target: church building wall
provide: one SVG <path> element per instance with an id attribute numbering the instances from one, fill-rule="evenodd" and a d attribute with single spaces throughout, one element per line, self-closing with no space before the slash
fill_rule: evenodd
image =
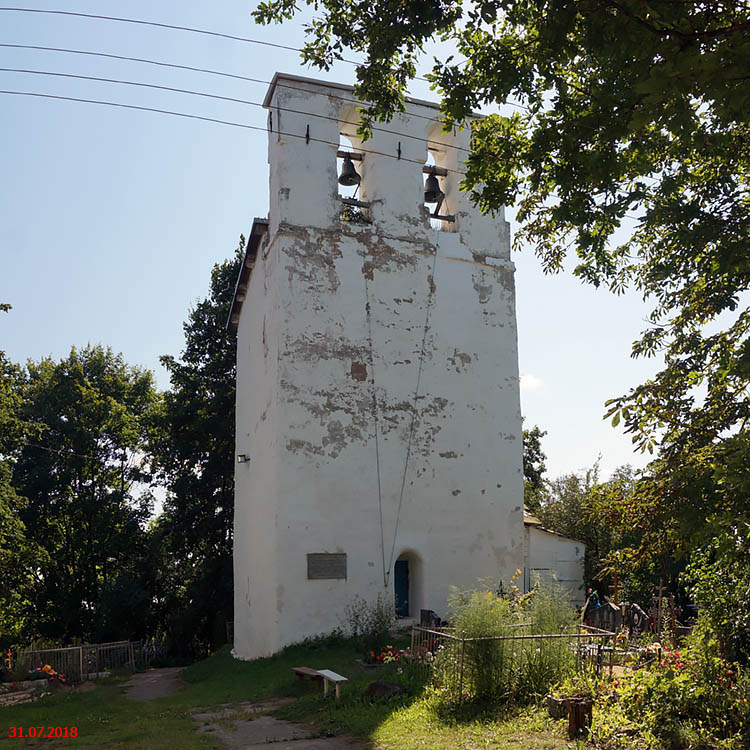
<path id="1" fill-rule="evenodd" d="M 278 75 L 267 97 L 272 129 L 269 135 L 271 202 L 268 235 L 257 257 L 238 322 L 237 452 L 250 454 L 250 463 L 237 465 L 235 549 L 235 656 L 248 659 L 272 653 L 289 643 L 341 626 L 346 606 L 358 596 L 372 603 L 380 595 L 393 596 L 395 585 L 407 586 L 409 617 L 428 607 L 445 616 L 450 586 L 475 587 L 478 578 L 508 578 L 523 559 L 522 456 L 513 272 L 505 218 L 481 216 L 457 188 L 461 176 L 450 171 L 440 180 L 447 197 L 441 212 L 456 216 L 434 229 L 423 204 L 423 165 L 430 145 L 436 164 L 450 170 L 461 169 L 459 147 L 468 148 L 467 133 L 443 134 L 435 122 L 438 109 L 418 102 L 363 144 L 357 140 L 350 88 Z M 335 163 L 341 131 L 363 156 L 356 166 L 362 177 L 358 198 L 369 203 L 370 224 L 342 220 Z M 331 566 L 328 577 L 318 577 L 317 564 Z"/>

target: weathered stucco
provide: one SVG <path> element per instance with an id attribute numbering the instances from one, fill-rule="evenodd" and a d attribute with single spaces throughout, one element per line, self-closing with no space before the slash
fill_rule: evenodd
<path id="1" fill-rule="evenodd" d="M 449 586 L 474 586 L 480 577 L 508 577 L 523 561 L 522 459 L 513 268 L 510 261 L 508 226 L 503 217 L 480 216 L 457 187 L 460 176 L 451 172 L 441 180 L 448 199 L 441 212 L 457 216 L 440 231 L 431 228 L 423 199 L 423 164 L 429 143 L 468 145 L 466 135 L 436 132 L 436 109 L 416 103 L 364 145 L 357 142 L 349 108 L 346 89 L 281 76 L 268 97 L 274 130 L 269 135 L 271 201 L 267 245 L 257 256 L 238 324 L 237 453 L 250 455 L 251 462 L 237 465 L 235 524 L 235 655 L 245 659 L 270 654 L 287 644 L 340 626 L 345 607 L 357 595 L 373 602 L 379 593 L 393 594 L 393 564 L 402 555 L 410 560 L 410 616 L 427 607 L 444 614 Z M 341 221 L 335 157 L 340 131 L 350 136 L 356 150 L 402 155 L 400 159 L 365 153 L 357 166 L 363 178 L 358 198 L 370 202 L 370 225 Z M 347 578 L 307 580 L 308 553 L 346 553 Z M 437 165 L 458 170 L 462 152 L 443 146 L 434 153 Z M 404 481 L 408 445 L 411 450 Z"/>

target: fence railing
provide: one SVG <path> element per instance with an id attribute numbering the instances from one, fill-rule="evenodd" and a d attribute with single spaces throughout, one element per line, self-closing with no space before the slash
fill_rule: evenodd
<path id="1" fill-rule="evenodd" d="M 452 693 L 451 700 L 458 702 L 478 691 L 485 691 L 490 687 L 485 683 L 492 681 L 498 685 L 511 684 L 513 672 L 520 673 L 525 669 L 556 669 L 561 663 L 574 664 L 576 669 L 592 668 L 597 674 L 607 667 L 612 675 L 616 633 L 578 625 L 575 630 L 551 634 L 535 634 L 510 627 L 500 635 L 477 637 L 465 637 L 454 629 L 444 628 L 436 629 L 416 626 L 412 629 L 411 652 L 419 656 L 418 663 L 433 670 L 437 679 Z"/>
<path id="2" fill-rule="evenodd" d="M 49 665 L 57 672 L 64 674 L 67 680 L 74 682 L 80 682 L 99 673 L 126 667 L 136 668 L 143 660 L 143 649 L 140 643 L 128 641 L 118 641 L 98 644 L 85 644 L 69 647 L 45 649 L 16 649 L 13 656 L 14 666 L 29 670 Z"/>

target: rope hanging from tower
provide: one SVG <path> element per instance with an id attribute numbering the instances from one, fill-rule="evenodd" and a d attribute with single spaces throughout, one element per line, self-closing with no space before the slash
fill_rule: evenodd
<path id="1" fill-rule="evenodd" d="M 387 567 L 385 561 L 385 551 L 379 442 L 379 430 L 374 361 L 374 351 L 372 329 L 372 317 L 367 270 L 363 266 L 363 274 L 365 279 L 366 309 L 369 343 L 369 353 L 371 373 L 373 418 L 375 427 L 375 443 L 380 529 L 384 587 L 388 587 L 392 568 L 408 469 L 416 423 L 417 405 L 426 350 L 426 341 L 429 328 L 430 314 L 435 288 L 435 278 L 437 258 L 439 253 L 439 230 L 436 239 L 431 272 L 428 278 L 428 291 L 416 382 L 412 404 L 410 425 L 396 517 L 389 561 Z"/>

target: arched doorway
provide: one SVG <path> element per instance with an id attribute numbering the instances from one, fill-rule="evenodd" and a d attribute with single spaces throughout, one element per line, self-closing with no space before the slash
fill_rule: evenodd
<path id="1" fill-rule="evenodd" d="M 422 604 L 421 560 L 416 553 L 409 551 L 401 554 L 397 559 L 394 566 L 394 599 L 396 616 L 400 618 L 416 617 Z"/>
<path id="2" fill-rule="evenodd" d="M 405 558 L 396 561 L 394 569 L 394 591 L 396 616 L 400 618 L 405 618 L 409 616 L 409 559 Z"/>

